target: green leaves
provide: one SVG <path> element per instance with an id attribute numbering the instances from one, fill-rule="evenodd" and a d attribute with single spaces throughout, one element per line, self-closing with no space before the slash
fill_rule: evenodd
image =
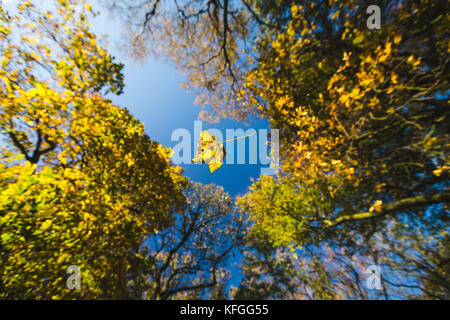
<path id="1" fill-rule="evenodd" d="M 6 243 L 7 242 L 12 238 L 12 234 L 10 233 L 3 233 L 0 238 L 1 238 L 2 242 Z"/>
<path id="2" fill-rule="evenodd" d="M 355 46 L 356 45 L 362 42 L 364 38 L 364 36 L 363 35 L 359 35 L 355 37 L 352 42 Z"/>

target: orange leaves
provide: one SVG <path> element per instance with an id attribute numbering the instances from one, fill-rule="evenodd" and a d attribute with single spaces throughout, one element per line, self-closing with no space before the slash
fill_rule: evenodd
<path id="1" fill-rule="evenodd" d="M 415 57 L 414 55 L 410 55 L 407 60 L 407 63 L 413 65 L 411 66 L 417 67 L 421 62 L 421 58 L 419 57 Z"/>
<path id="2" fill-rule="evenodd" d="M 381 200 L 376 200 L 373 205 L 369 208 L 369 212 L 381 212 L 383 203 Z"/>
<path id="3" fill-rule="evenodd" d="M 402 39 L 402 35 L 400 34 L 396 34 L 394 37 L 393 41 L 396 45 L 400 43 Z"/>
<path id="4" fill-rule="evenodd" d="M 439 177 L 440 176 L 444 173 L 449 171 L 450 170 L 450 166 L 446 165 L 442 165 L 444 166 L 438 166 L 438 169 L 435 169 L 433 172 L 434 175 Z"/>

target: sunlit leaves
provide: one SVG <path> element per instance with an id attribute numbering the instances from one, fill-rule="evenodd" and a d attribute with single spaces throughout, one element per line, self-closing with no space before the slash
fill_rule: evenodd
<path id="1" fill-rule="evenodd" d="M 340 215 L 369 211 L 375 216 L 386 203 L 416 195 L 416 192 L 442 192 L 446 183 L 439 170 L 448 164 L 448 127 L 437 119 L 448 119 L 449 113 L 445 110 L 448 97 L 448 80 L 440 76 L 444 69 L 448 41 L 441 32 L 443 25 L 441 19 L 442 4 L 435 3 L 431 6 L 410 2 L 401 7 L 389 2 L 391 20 L 386 21 L 382 29 L 374 32 L 353 22 L 366 20 L 364 10 L 354 10 L 359 4 L 354 1 L 333 1 L 313 6 L 274 4 L 267 11 L 277 13 L 272 20 L 282 22 L 282 30 L 273 29 L 262 36 L 259 49 L 258 65 L 246 75 L 244 94 L 263 115 L 269 118 L 272 126 L 281 129 L 280 141 L 284 173 L 270 183 L 262 177 L 242 200 L 251 217 L 256 234 L 269 236 L 271 242 L 285 245 L 291 241 L 301 244 L 307 236 L 319 236 L 316 232 Z M 436 17 L 433 23 L 426 24 L 427 34 L 410 32 L 426 26 L 416 24 L 430 16 Z M 286 196 L 280 198 L 270 192 L 276 185 Z M 300 198 L 304 206 L 292 205 L 292 199 Z M 419 45 L 427 42 L 431 47 Z M 279 210 L 284 206 L 292 209 Z M 294 226 L 294 233 L 288 226 Z"/>
<path id="2" fill-rule="evenodd" d="M 144 132 L 144 127 L 127 110 L 116 106 L 102 96 L 107 91 L 120 93 L 123 87 L 122 67 L 101 46 L 89 29 L 87 19 L 77 1 L 61 1 L 55 4 L 55 12 L 43 12 L 28 2 L 20 8 L 21 16 L 10 18 L 2 11 L 2 24 L 8 25 L 11 32 L 2 31 L 2 37 L 8 37 L 8 41 L 0 43 L 3 59 L 0 71 L 0 127 L 3 140 L 0 167 L 0 230 L 1 236 L 0 267 L 2 298 L 116 298 L 128 296 L 128 277 L 133 263 L 139 263 L 138 248 L 144 240 L 173 222 L 171 216 L 184 202 L 182 191 L 185 182 L 180 169 L 169 164 L 169 150 L 150 140 Z M 83 285 L 81 290 L 70 291 L 66 285 L 66 267 L 76 265 L 82 270 Z M 13 33 L 18 31 L 27 37 L 17 38 Z M 26 14 L 29 21 L 20 21 Z"/>
<path id="3" fill-rule="evenodd" d="M 204 163 L 208 164 L 211 173 L 212 173 L 222 166 L 226 154 L 223 143 L 217 140 L 217 138 L 206 130 L 201 132 L 201 136 L 198 145 L 198 149 L 195 157 L 191 160 L 195 163 Z"/>

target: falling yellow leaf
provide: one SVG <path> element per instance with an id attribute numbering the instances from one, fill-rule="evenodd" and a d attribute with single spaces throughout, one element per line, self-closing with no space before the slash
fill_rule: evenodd
<path id="1" fill-rule="evenodd" d="M 212 173 L 222 166 L 224 157 L 225 157 L 226 153 L 222 142 L 218 141 L 217 137 L 216 137 L 206 130 L 201 132 L 201 136 L 198 144 L 198 148 L 197 153 L 192 161 L 195 163 L 204 163 L 208 164 L 211 173 Z"/>
<path id="2" fill-rule="evenodd" d="M 84 4 L 86 8 L 88 11 L 92 11 L 92 6 L 88 4 L 85 2 L 84 3 Z"/>

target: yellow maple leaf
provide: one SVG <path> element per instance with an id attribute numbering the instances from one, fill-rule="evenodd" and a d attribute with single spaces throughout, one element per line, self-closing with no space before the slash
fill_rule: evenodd
<path id="1" fill-rule="evenodd" d="M 197 153 L 192 161 L 195 163 L 204 163 L 208 164 L 211 173 L 215 172 L 219 168 L 222 166 L 224 158 L 226 154 L 223 143 L 219 141 L 216 137 L 206 130 L 201 132 L 201 136 L 198 144 L 198 148 Z"/>

